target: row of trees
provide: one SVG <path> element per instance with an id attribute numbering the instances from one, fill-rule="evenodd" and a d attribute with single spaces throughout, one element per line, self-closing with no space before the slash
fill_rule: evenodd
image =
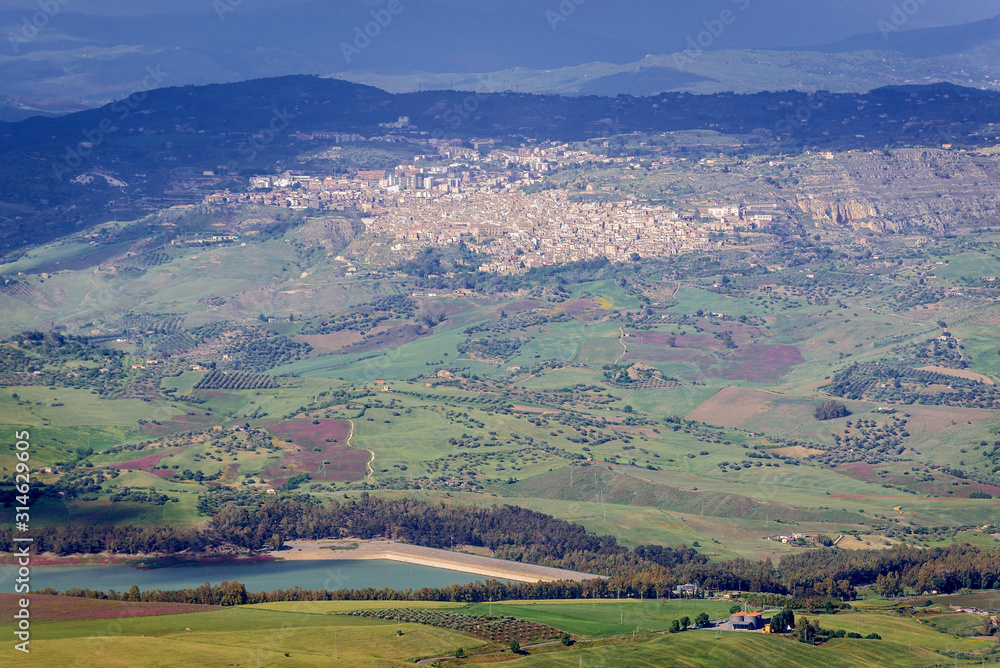
<path id="1" fill-rule="evenodd" d="M 479 596 L 534 598 L 605 596 L 612 592 L 639 597 L 662 597 L 671 584 L 692 582 L 709 591 L 740 590 L 793 596 L 803 599 L 838 600 L 853 597 L 856 586 L 874 584 L 887 596 L 900 594 L 903 590 L 952 592 L 962 588 L 1000 588 L 1000 550 L 963 545 L 929 549 L 901 546 L 886 550 L 854 551 L 819 549 L 785 557 L 778 568 L 769 561 L 739 559 L 711 562 L 691 548 L 673 549 L 642 545 L 632 551 L 616 543 L 615 537 L 589 535 L 584 527 L 515 506 L 472 507 L 414 500 L 367 497 L 324 506 L 302 494 L 267 496 L 254 492 L 220 488 L 207 493 L 198 507 L 212 516 L 203 530 L 160 527 L 77 525 L 39 527 L 34 537 L 35 550 L 61 554 L 109 552 L 128 554 L 233 549 L 249 552 L 278 547 L 287 540 L 339 537 L 395 540 L 438 549 L 466 545 L 490 548 L 499 558 L 611 576 L 607 579 L 580 583 L 541 583 L 537 585 L 505 585 L 503 591 L 481 591 L 472 585 L 425 594 L 435 600 L 487 600 Z M 12 551 L 12 531 L 0 528 L 0 549 Z M 362 597 L 384 595 L 366 592 Z"/>
<path id="2" fill-rule="evenodd" d="M 278 386 L 273 375 L 247 372 L 212 370 L 202 377 L 194 387 L 194 389 L 230 389 L 237 390 L 274 388 Z"/>

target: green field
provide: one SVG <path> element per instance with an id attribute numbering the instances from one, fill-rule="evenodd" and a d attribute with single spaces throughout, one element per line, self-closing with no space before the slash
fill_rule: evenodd
<path id="1" fill-rule="evenodd" d="M 978 279 L 983 277 L 996 276 L 1000 275 L 1000 261 L 994 256 L 981 253 L 970 252 L 959 255 L 949 259 L 948 263 L 942 267 L 935 268 L 934 275 L 939 278 L 954 280 L 965 278 Z"/>
<path id="2" fill-rule="evenodd" d="M 721 601 L 674 600 L 642 601 L 626 600 L 625 601 L 603 600 L 589 602 L 541 601 L 524 603 L 512 602 L 490 604 L 478 604 L 468 608 L 469 614 L 487 614 L 492 610 L 493 615 L 504 615 L 548 625 L 571 633 L 575 637 L 599 637 L 625 635 L 636 629 L 645 634 L 668 629 L 671 621 L 687 616 L 692 620 L 700 613 L 705 612 L 713 619 L 722 619 L 728 616 L 729 604 Z"/>
<path id="3" fill-rule="evenodd" d="M 663 637 L 647 642 L 584 650 L 576 652 L 528 657 L 509 664 L 515 666 L 554 668 L 584 666 L 607 668 L 624 665 L 646 668 L 665 666 L 708 668 L 725 668 L 736 665 L 763 668 L 828 666 L 834 668 L 881 668 L 887 666 L 938 666 L 939 655 L 926 651 L 910 651 L 896 644 L 874 641 L 862 641 L 855 648 L 852 641 L 836 640 L 823 647 L 812 647 L 787 639 L 745 634 L 726 634 L 717 639 L 712 631 L 704 630 Z"/>
<path id="4" fill-rule="evenodd" d="M 17 394 L 21 403 L 0 400 L 0 422 L 7 423 L 33 425 L 51 424 L 55 426 L 73 427 L 88 426 L 119 426 L 134 425 L 138 416 L 146 416 L 147 420 L 168 420 L 182 411 L 162 404 L 152 406 L 139 400 L 126 399 L 113 401 L 106 401 L 87 390 L 31 386 L 5 388 L 2 394 L 9 398 L 13 394 Z"/>
<path id="5" fill-rule="evenodd" d="M 45 666 L 77 664 L 89 666 L 133 666 L 141 655 L 144 666 L 209 665 L 249 664 L 257 661 L 259 647 L 262 666 L 288 665 L 319 666 L 338 660 L 359 666 L 405 665 L 415 657 L 452 653 L 460 646 L 472 650 L 481 642 L 452 632 L 423 625 L 402 624 L 403 635 L 398 636 L 396 623 L 375 620 L 268 610 L 244 607 L 189 614 L 72 622 L 38 622 L 32 626 L 30 665 Z"/>
<path id="6" fill-rule="evenodd" d="M 612 536 L 627 549 L 649 544 L 695 550 L 715 566 L 735 558 L 782 560 L 822 549 L 823 536 L 839 540 L 835 549 L 997 547 L 1000 500 L 1000 309 L 994 276 L 1000 274 L 1000 233 L 965 229 L 940 237 L 906 229 L 887 235 L 794 211 L 767 229 L 713 232 L 713 251 L 534 270 L 524 275 L 490 276 L 476 268 L 484 256 L 471 242 L 405 257 L 368 233 L 333 240 L 333 222 L 363 228 L 355 213 L 294 212 L 262 206 L 163 210 L 140 220 L 102 225 L 99 238 L 76 235 L 26 252 L 0 268 L 4 340 L 0 342 L 0 424 L 5 432 L 31 431 L 32 522 L 40 526 L 211 526 L 198 501 L 223 491 L 235 502 L 293 494 L 349 504 L 367 494 L 439 504 L 514 505 L 573 522 L 596 536 Z M 524 666 L 934 665 L 951 651 L 978 652 L 986 645 L 971 638 L 979 617 L 948 612 L 947 604 L 998 609 L 992 592 L 940 597 L 908 618 L 895 615 L 891 601 L 860 602 L 862 632 L 880 632 L 883 642 L 835 640 L 817 649 L 783 638 L 691 632 L 651 637 L 682 616 L 725 616 L 727 605 L 714 601 L 521 601 L 492 604 L 494 612 L 553 626 L 585 641 L 571 648 L 544 647 L 509 663 Z M 262 665 L 394 665 L 479 644 L 466 636 L 407 624 L 401 637 L 391 623 L 337 617 L 334 612 L 396 603 L 299 603 L 125 621 L 113 635 L 102 622 L 38 622 L 38 665 L 65 665 L 75 646 L 106 647 L 107 666 L 143 651 L 163 664 L 252 665 L 259 645 Z M 681 210 L 692 193 L 745 197 L 742 176 L 697 159 L 650 171 L 646 150 L 632 180 L 608 165 L 556 170 L 579 201 L 606 203 L 635 197 Z M 817 155 L 739 157 L 769 179 L 801 180 Z M 241 241 L 199 247 L 170 244 L 166 229 L 195 233 L 236 229 Z M 0 470 L 8 484 L 19 460 L 10 442 L 0 450 Z M 820 616 L 824 628 L 855 630 L 857 615 Z M 230 372 L 215 390 L 194 390 L 209 369 Z M 629 139 L 630 146 L 674 147 L 674 136 Z M 696 132 L 684 140 L 722 148 L 732 139 Z M 474 547 L 503 557 L 508 546 L 470 535 Z M 833 399 L 850 414 L 828 419 L 815 409 Z M 481 614 L 490 604 L 418 604 Z M 288 526 L 262 537 L 279 542 L 306 528 Z M 807 535 L 799 545 L 779 539 L 790 532 Z M 342 659 L 329 658 L 333 633 Z"/>
<path id="7" fill-rule="evenodd" d="M 497 653 L 491 657 L 509 666 L 695 666 L 709 668 L 735 666 L 928 666 L 939 665 L 942 653 L 978 651 L 988 646 L 983 641 L 962 639 L 929 629 L 915 620 L 876 613 L 806 616 L 824 628 L 854 630 L 879 633 L 883 640 L 834 639 L 817 648 L 786 637 L 692 629 L 679 634 L 649 633 L 682 616 L 703 612 L 726 617 L 729 601 L 626 601 L 602 600 L 493 603 L 492 613 L 548 624 L 570 632 L 577 641 L 571 646 L 551 645 L 524 648 L 521 658 L 470 637 L 434 627 L 336 615 L 344 610 L 408 607 L 443 609 L 466 614 L 489 614 L 490 604 L 374 602 L 316 602 L 274 603 L 172 615 L 71 621 L 35 622 L 32 627 L 31 652 L 25 665 L 130 666 L 142 655 L 143 666 L 255 664 L 259 658 L 261 666 L 327 666 L 347 662 L 353 666 L 403 666 L 425 657 L 450 656 L 460 647 L 467 652 Z M 968 617 L 964 615 L 938 615 L 929 620 Z"/>

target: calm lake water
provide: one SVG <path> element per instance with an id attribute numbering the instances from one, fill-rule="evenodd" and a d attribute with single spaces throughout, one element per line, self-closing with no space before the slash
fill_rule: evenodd
<path id="1" fill-rule="evenodd" d="M 125 592 L 134 584 L 142 590 L 195 588 L 206 582 L 214 586 L 224 581 L 239 581 L 250 592 L 268 591 L 298 586 L 303 589 L 349 589 L 393 587 L 397 589 L 447 586 L 487 580 L 484 576 L 385 560 L 330 560 L 326 561 L 281 561 L 260 563 L 187 565 L 141 570 L 125 565 L 69 566 L 40 566 L 31 568 L 31 590 L 36 591 L 50 587 L 59 591 L 75 588 L 89 588 L 93 590 Z M 9 583 L 16 577 L 16 569 L 0 566 L 0 579 Z"/>

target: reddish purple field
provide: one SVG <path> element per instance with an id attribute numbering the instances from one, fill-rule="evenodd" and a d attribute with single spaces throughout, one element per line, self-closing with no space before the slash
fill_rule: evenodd
<path id="1" fill-rule="evenodd" d="M 505 312 L 510 313 L 535 309 L 540 307 L 543 303 L 541 301 L 532 299 L 525 299 L 516 301 L 502 307 Z"/>
<path id="2" fill-rule="evenodd" d="M 882 468 L 862 462 L 854 462 L 852 463 L 840 464 L 836 467 L 839 472 L 844 473 L 855 479 L 867 482 L 874 482 L 878 477 L 875 473 L 876 468 Z"/>
<path id="3" fill-rule="evenodd" d="M 288 439 L 299 448 L 295 451 L 287 452 L 282 461 L 283 469 L 278 466 L 267 469 L 268 482 L 277 485 L 298 474 L 308 474 L 315 481 L 353 481 L 365 476 L 367 462 L 370 456 L 367 451 L 354 449 L 347 446 L 346 441 L 350 431 L 350 425 L 348 421 L 320 419 L 314 425 L 312 420 L 292 420 L 276 423 L 267 427 L 268 431 L 278 439 Z M 313 448 L 320 448 L 319 453 Z"/>
<path id="4" fill-rule="evenodd" d="M 627 331 L 630 339 L 634 339 L 638 343 L 668 347 L 669 339 L 674 338 L 674 348 L 717 348 L 720 344 L 712 335 L 698 334 L 672 335 L 664 332 L 650 331 Z"/>
<path id="5" fill-rule="evenodd" d="M 804 361 L 801 352 L 794 346 L 779 344 L 771 345 L 752 342 L 763 331 L 757 327 L 730 323 L 720 326 L 705 322 L 701 324 L 706 330 L 731 331 L 734 341 L 739 347 L 730 351 L 722 346 L 722 342 L 711 334 L 699 333 L 679 335 L 656 331 L 628 331 L 629 361 L 642 360 L 661 363 L 678 362 L 699 366 L 700 373 L 685 376 L 693 380 L 708 378 L 742 379 L 747 381 L 764 382 L 776 380 L 786 373 L 791 367 Z M 672 338 L 674 345 L 668 345 Z"/>
<path id="6" fill-rule="evenodd" d="M 604 311 L 598 308 L 598 303 L 591 299 L 578 299 L 566 303 L 563 305 L 566 313 L 581 320 L 596 320 L 604 315 Z"/>
<path id="7" fill-rule="evenodd" d="M 177 603 L 153 603 L 125 602 L 32 593 L 30 609 L 31 619 L 38 621 L 73 620 L 151 616 L 210 611 L 220 606 Z M 18 600 L 22 596 L 11 593 L 0 593 L 0 614 L 6 619 L 12 619 L 18 605 Z"/>
<path id="8" fill-rule="evenodd" d="M 744 379 L 748 381 L 763 382 L 776 380 L 788 371 L 791 367 L 804 361 L 801 353 L 796 347 L 787 345 L 772 345 L 750 344 L 741 347 L 734 351 L 727 359 L 728 364 L 725 368 L 713 370 L 715 377 L 730 379 Z"/>
<path id="9" fill-rule="evenodd" d="M 153 467 L 158 466 L 162 459 L 180 450 L 182 448 L 173 448 L 169 449 L 165 449 L 157 453 L 151 454 L 125 462 L 108 465 L 113 468 L 139 470 L 160 475 L 161 471 L 152 471 Z M 162 471 L 164 473 L 172 473 L 172 471 Z"/>
<path id="10" fill-rule="evenodd" d="M 350 422 L 343 420 L 318 419 L 316 424 L 312 424 L 313 420 L 289 420 L 265 425 L 267 429 L 274 437 L 282 439 L 290 439 L 294 444 L 312 447 L 321 447 L 327 444 L 325 439 L 331 439 L 332 443 L 345 442 L 350 432 Z"/>
<path id="11" fill-rule="evenodd" d="M 241 400 L 242 396 L 240 395 L 220 390 L 212 390 L 198 389 L 192 391 L 190 394 L 208 399 L 235 400 Z"/>
<path id="12" fill-rule="evenodd" d="M 366 474 L 366 464 L 370 456 L 367 451 L 357 450 L 345 446 L 329 445 L 318 453 L 309 448 L 287 453 L 282 460 L 283 470 L 279 465 L 266 469 L 267 483 L 278 486 L 297 474 L 308 474 L 312 480 L 329 482 L 350 481 L 361 479 Z"/>

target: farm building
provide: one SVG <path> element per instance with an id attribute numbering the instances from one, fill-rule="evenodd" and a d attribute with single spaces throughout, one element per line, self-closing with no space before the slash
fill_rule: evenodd
<path id="1" fill-rule="evenodd" d="M 769 620 L 765 620 L 760 613 L 754 612 L 748 613 L 739 613 L 731 615 L 730 619 L 730 623 L 733 630 L 737 630 L 758 631 L 763 629 L 767 625 Z"/>
<path id="2" fill-rule="evenodd" d="M 682 584 L 684 585 L 679 585 L 674 588 L 674 595 L 681 597 L 692 597 L 698 593 L 698 586 L 694 584 Z"/>

